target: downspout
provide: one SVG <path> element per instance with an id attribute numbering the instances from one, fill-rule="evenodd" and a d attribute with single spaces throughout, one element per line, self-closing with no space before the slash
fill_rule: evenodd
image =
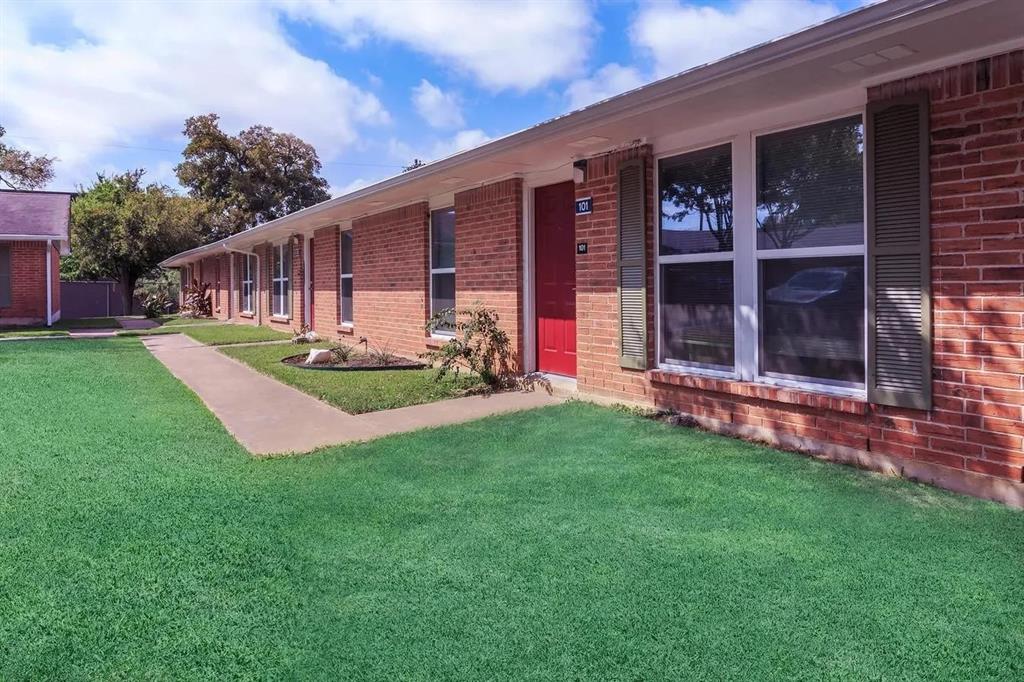
<path id="1" fill-rule="evenodd" d="M 45 255 L 46 265 L 46 323 L 47 327 L 51 327 L 53 323 L 52 314 L 52 241 L 48 239 L 46 242 L 46 251 Z"/>
<path id="2" fill-rule="evenodd" d="M 304 302 L 303 311 L 303 325 L 309 325 L 311 309 L 310 290 L 311 281 L 310 280 L 310 271 L 309 267 L 311 254 L 310 249 L 310 239 L 305 235 L 303 235 L 303 284 L 304 288 L 303 295 Z"/>
<path id="3" fill-rule="evenodd" d="M 260 300 L 261 288 L 261 259 L 259 253 L 232 248 L 228 245 L 224 243 L 223 248 L 226 252 L 256 257 L 256 274 L 254 278 L 255 291 L 253 292 L 257 325 L 262 325 L 263 313 L 263 307 Z"/>

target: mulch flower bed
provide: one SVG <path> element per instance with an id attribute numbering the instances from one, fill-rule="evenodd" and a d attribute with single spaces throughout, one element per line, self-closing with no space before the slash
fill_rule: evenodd
<path id="1" fill-rule="evenodd" d="M 283 358 L 281 363 L 306 369 L 335 371 L 370 370 L 410 370 L 423 369 L 428 366 L 423 363 L 399 357 L 389 364 L 382 365 L 374 358 L 367 355 L 353 355 L 347 362 L 338 364 L 334 363 L 305 364 L 309 352 Z"/>

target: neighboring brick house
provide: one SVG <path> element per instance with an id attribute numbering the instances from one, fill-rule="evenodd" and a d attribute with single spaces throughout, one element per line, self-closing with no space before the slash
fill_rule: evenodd
<path id="1" fill-rule="evenodd" d="M 385 342 L 408 355 L 445 341 L 424 331 L 432 310 L 478 303 L 497 309 L 515 345 L 521 369 L 565 376 L 582 393 L 676 409 L 713 429 L 1024 506 L 1024 14 L 1015 0 L 890 0 L 616 97 L 167 260 L 163 265 L 220 285 L 218 317 L 292 329 L 308 323 L 324 336 Z"/>
<path id="2" fill-rule="evenodd" d="M 71 193 L 4 190 L 0 192 L 0 325 L 50 325 L 61 318 L 59 274 L 60 256 L 69 252 L 69 224 Z"/>

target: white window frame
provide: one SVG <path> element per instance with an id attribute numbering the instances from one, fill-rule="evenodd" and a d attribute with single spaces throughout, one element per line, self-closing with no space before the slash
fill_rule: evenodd
<path id="1" fill-rule="evenodd" d="M 726 138 L 659 155 L 654 158 L 654 189 L 655 269 L 655 301 L 656 311 L 655 340 L 656 362 L 659 368 L 671 371 L 682 371 L 721 378 L 735 379 L 739 376 L 736 365 L 738 361 L 739 330 L 734 322 L 734 364 L 732 369 L 718 365 L 679 360 L 662 360 L 661 309 L 661 273 L 663 265 L 712 262 L 731 262 L 733 266 L 734 311 L 737 306 L 736 294 L 737 284 L 736 244 L 735 239 L 736 231 L 735 144 L 733 138 Z M 660 195 L 661 163 L 672 158 L 721 146 L 730 145 L 732 167 L 731 190 L 733 205 L 733 251 L 661 255 L 661 199 Z"/>
<path id="2" fill-rule="evenodd" d="M 251 315 L 255 314 L 255 304 L 253 262 L 256 258 L 252 255 L 246 253 L 243 258 L 241 289 L 242 298 L 240 307 L 240 311 Z"/>
<path id="3" fill-rule="evenodd" d="M 866 162 L 862 167 L 864 179 L 864 239 L 861 245 L 788 249 L 758 249 L 756 238 L 757 173 L 756 142 L 758 137 L 857 115 L 866 122 L 866 107 L 862 105 L 789 121 L 783 124 L 761 129 L 745 128 L 730 137 L 715 137 L 699 142 L 660 151 L 654 157 L 655 178 L 652 184 L 655 238 L 655 366 L 663 371 L 744 381 L 852 398 L 866 399 L 866 385 L 796 376 L 765 374 L 760 367 L 760 298 L 759 283 L 760 261 L 776 258 L 847 256 L 862 255 L 867 270 L 867 201 Z M 735 367 L 730 371 L 718 367 L 680 362 L 662 362 L 661 335 L 661 265 L 676 262 L 702 262 L 724 260 L 724 254 L 688 254 L 661 257 L 660 252 L 660 162 L 664 159 L 725 144 L 731 143 L 733 175 L 733 239 L 734 331 Z M 865 380 L 867 376 L 867 324 L 865 324 L 864 359 Z M 867 314 L 867 276 L 864 280 L 865 321 Z"/>
<path id="4" fill-rule="evenodd" d="M 436 313 L 434 309 L 433 282 L 433 276 L 436 274 L 450 274 L 454 275 L 456 272 L 456 267 L 444 268 L 435 268 L 433 265 L 433 251 L 432 247 L 433 237 L 433 216 L 435 212 L 455 210 L 454 205 L 450 205 L 430 209 L 430 215 L 428 229 L 428 254 L 430 269 L 429 284 L 428 288 L 430 317 L 432 318 Z M 444 339 L 450 339 L 455 335 L 455 331 L 441 330 L 436 330 L 431 333 L 432 337 Z"/>
<path id="5" fill-rule="evenodd" d="M 350 328 L 354 326 L 354 281 L 352 272 L 346 273 L 342 273 L 342 265 L 344 258 L 344 235 L 349 233 L 350 239 L 352 236 L 351 229 L 341 229 L 339 232 L 339 255 L 338 267 L 339 275 L 338 310 L 339 322 L 340 326 Z M 343 284 L 345 280 L 349 280 L 352 284 L 352 297 L 353 301 L 352 310 L 352 315 L 353 319 L 347 320 L 344 319 L 343 292 Z M 354 244 L 354 238 L 351 242 Z"/>
<path id="6" fill-rule="evenodd" d="M 291 291 L 290 272 L 285 272 L 285 249 L 290 249 L 290 240 L 273 246 L 274 254 L 273 260 L 272 283 L 270 294 L 272 311 L 271 309 L 272 316 L 287 319 L 291 319 Z M 281 283 L 282 291 L 286 282 L 288 286 L 288 296 L 282 297 L 287 309 L 279 312 L 277 305 L 277 298 L 274 293 L 275 285 Z"/>

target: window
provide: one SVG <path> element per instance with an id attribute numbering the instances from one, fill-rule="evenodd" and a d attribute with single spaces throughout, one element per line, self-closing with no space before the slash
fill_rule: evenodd
<path id="1" fill-rule="evenodd" d="M 435 210 L 431 214 L 430 250 L 431 254 L 431 280 L 430 284 L 431 306 L 430 310 L 432 316 L 444 310 L 454 308 L 455 304 L 455 208 Z M 437 332 L 443 334 L 454 334 L 454 319 L 446 319 L 443 325 L 438 325 Z"/>
<path id="2" fill-rule="evenodd" d="M 254 269 L 255 256 L 247 255 L 242 259 L 241 296 L 240 307 L 241 311 L 251 314 L 255 312 L 254 303 Z"/>
<path id="3" fill-rule="evenodd" d="M 692 365 L 731 370 L 735 364 L 734 339 L 733 215 L 731 145 L 727 144 L 660 160 L 659 165 L 659 193 L 660 353 L 659 362 L 666 364 Z"/>
<path id="4" fill-rule="evenodd" d="M 274 253 L 272 279 L 272 314 L 281 317 L 291 317 L 290 294 L 291 251 L 289 242 L 273 247 Z"/>
<path id="5" fill-rule="evenodd" d="M 353 325 L 353 298 L 352 249 L 353 240 L 351 231 L 342 231 L 340 241 L 340 316 L 341 324 Z"/>
<path id="6" fill-rule="evenodd" d="M 12 282 L 11 251 L 10 244 L 0 243 L 0 307 L 7 307 L 11 306 L 12 300 Z"/>
<path id="7" fill-rule="evenodd" d="M 844 394 L 858 394 L 865 389 L 866 362 L 864 132 L 862 115 L 855 115 L 763 135 L 741 131 L 731 143 L 660 158 L 657 165 L 658 245 L 657 257 L 658 327 L 658 365 L 666 369 L 681 368 L 753 381 L 800 386 L 811 384 Z"/>
<path id="8" fill-rule="evenodd" d="M 760 368 L 763 375 L 860 386 L 865 378 L 865 360 L 863 127 L 860 115 L 758 137 L 756 147 L 756 225 L 759 268 Z"/>

